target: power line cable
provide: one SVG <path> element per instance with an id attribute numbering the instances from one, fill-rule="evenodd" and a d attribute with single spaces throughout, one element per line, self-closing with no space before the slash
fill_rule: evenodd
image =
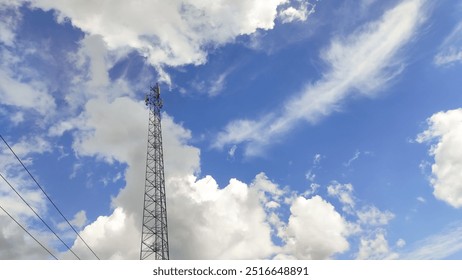
<path id="1" fill-rule="evenodd" d="M 0 172 L 0 176 L 10 187 L 21 199 L 32 211 L 42 222 L 63 244 L 67 249 L 73 253 L 76 258 L 80 260 L 80 259 L 76 253 L 61 239 L 58 235 L 44 220 L 22 196 L 10 183 Z"/>
<path id="2" fill-rule="evenodd" d="M 69 221 L 59 209 L 55 203 L 54 203 L 31 173 L 30 173 L 28 169 L 19 158 L 11 147 L 3 137 L 0 133 L 0 138 L 2 139 L 5 144 L 13 154 L 36 184 L 42 192 L 47 198 L 61 216 L 67 223 L 70 227 L 76 234 L 79 238 L 92 253 L 99 261 L 100 259 L 96 254 L 86 242 L 72 225 Z"/>
<path id="3" fill-rule="evenodd" d="M 56 260 L 58 260 L 58 258 L 49 250 L 39 241 L 24 227 L 11 215 L 0 205 L 0 209 L 4 211 L 16 224 L 20 227 L 34 240 L 45 250 Z"/>

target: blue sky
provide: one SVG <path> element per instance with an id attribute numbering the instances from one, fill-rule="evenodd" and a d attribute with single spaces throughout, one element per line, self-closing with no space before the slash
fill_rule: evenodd
<path id="1" fill-rule="evenodd" d="M 0 0 L 0 132 L 101 259 L 135 259 L 139 257 L 148 113 L 143 101 L 149 86 L 159 80 L 164 100 L 163 129 L 170 250 L 174 259 L 458 259 L 462 257 L 462 222 L 459 218 L 462 204 L 462 105 L 460 72 L 462 65 L 462 5 L 456 1 L 408 0 L 399 1 L 349 0 L 143 1 L 131 5 L 124 1 L 22 1 Z M 95 258 L 61 219 L 2 143 L 0 147 L 0 171 L 50 223 L 81 258 Z M 51 257 L 4 214 L 0 212 L 0 259 L 47 259 Z M 41 225 L 31 211 L 26 208 L 4 181 L 0 181 L 0 203 L 61 259 L 75 257 Z"/>

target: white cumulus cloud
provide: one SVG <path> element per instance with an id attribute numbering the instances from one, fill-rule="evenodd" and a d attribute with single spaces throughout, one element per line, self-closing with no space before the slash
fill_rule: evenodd
<path id="1" fill-rule="evenodd" d="M 362 210 L 358 211 L 357 214 L 360 224 L 363 224 L 373 226 L 380 226 L 387 225 L 395 216 L 393 213 L 387 210 L 385 211 L 381 211 L 377 208 L 374 206 L 367 206 L 362 208 Z"/>
<path id="2" fill-rule="evenodd" d="M 11 187 L 15 189 L 42 218 L 49 211 L 46 198 L 29 177 L 20 164 L 1 140 L 0 142 L 0 173 L 8 182 L 0 177 L 0 206 L 1 206 L 47 248 L 53 252 L 53 242 L 57 240 L 40 227 L 41 223 L 32 211 L 22 200 Z M 0 259 L 49 259 L 52 257 L 22 229 L 0 209 L 0 248 Z M 15 145 L 8 138 L 7 140 L 12 147 L 18 151 L 18 155 L 22 158 L 23 163 L 29 166 L 33 163 L 32 155 L 43 153 L 48 151 L 48 145 L 41 137 L 31 137 L 31 139 L 23 139 Z"/>
<path id="3" fill-rule="evenodd" d="M 457 109 L 444 112 L 439 112 L 435 114 L 428 119 L 428 129 L 417 136 L 417 142 L 422 143 L 431 143 L 431 147 L 428 153 L 434 158 L 434 162 L 431 167 L 432 173 L 431 183 L 434 189 L 433 193 L 435 197 L 445 202 L 454 207 L 459 208 L 462 206 L 462 174 L 460 171 L 462 167 L 462 149 L 459 148 L 462 146 L 462 109 Z"/>
<path id="4" fill-rule="evenodd" d="M 194 177 L 189 177 L 189 182 L 184 180 L 169 180 L 169 185 L 171 189 L 169 203 L 169 223 L 172 256 L 181 259 L 250 259 L 269 258 L 276 248 L 271 239 L 271 228 L 269 223 L 266 219 L 266 214 L 263 206 L 259 199 L 259 193 L 257 189 L 235 179 L 231 179 L 227 186 L 220 189 L 212 177 L 208 176 L 197 181 Z"/>
<path id="5" fill-rule="evenodd" d="M 208 0 L 196 1 L 189 0 L 185 1 L 179 0 L 166 1 L 156 0 L 144 0 L 129 4 L 122 0 L 97 2 L 86 0 L 74 0 L 63 2 L 47 0 L 33 0 L 31 5 L 46 10 L 55 10 L 59 21 L 70 20 L 72 24 L 88 34 L 101 36 L 107 44 L 110 49 L 134 49 L 145 55 L 150 63 L 157 66 L 165 65 L 176 66 L 187 64 L 203 64 L 206 60 L 207 48 L 231 42 L 239 35 L 253 34 L 257 29 L 273 29 L 278 12 L 278 7 L 288 1 L 284 0 L 243 0 L 230 2 L 223 0 L 212 1 Z"/>
<path id="6" fill-rule="evenodd" d="M 393 252 L 390 247 L 384 233 L 382 232 L 377 232 L 374 237 L 368 238 L 361 238 L 359 251 L 357 257 L 359 259 L 394 259 L 398 258 L 398 254 Z"/>
<path id="7" fill-rule="evenodd" d="M 337 197 L 342 204 L 343 204 L 343 211 L 344 211 L 348 213 L 352 213 L 354 208 L 355 208 L 355 199 L 352 193 L 353 193 L 353 186 L 350 184 L 343 184 L 335 183 L 327 187 L 328 195 L 331 196 Z"/>
<path id="8" fill-rule="evenodd" d="M 326 259 L 331 257 L 337 253 L 341 253 L 349 249 L 349 243 L 347 239 L 350 233 L 347 221 L 339 214 L 331 204 L 323 199 L 319 196 L 315 196 L 309 199 L 298 197 L 292 204 L 290 208 L 291 214 L 284 237 L 286 244 L 279 258 L 316 259 Z"/>
<path id="9" fill-rule="evenodd" d="M 290 193 L 273 182 L 263 173 L 258 173 L 249 185 L 237 179 L 230 179 L 228 185 L 220 187 L 212 176 L 199 177 L 200 167 L 200 150 L 187 144 L 191 136 L 191 132 L 175 122 L 165 113 L 162 120 L 164 146 L 170 250 L 172 259 L 266 259 L 275 256 L 282 257 L 319 259 L 328 258 L 349 248 L 348 240 L 349 230 L 348 223 L 334 208 L 330 203 L 317 196 L 308 200 L 300 197 L 291 201 L 291 213 L 286 223 L 278 211 Z M 74 134 L 75 138 L 74 149 L 81 156 L 93 156 L 109 163 L 116 161 L 123 162 L 128 164 L 125 174 L 126 185 L 112 201 L 113 211 L 110 215 L 101 216 L 87 225 L 80 234 L 102 259 L 139 259 L 141 219 L 141 210 L 144 180 L 145 164 L 147 112 L 141 103 L 126 97 L 120 97 L 111 102 L 104 102 L 99 99 L 90 100 L 79 118 L 81 123 Z M 92 257 L 80 241 L 76 240 L 73 248 L 88 259 Z M 283 240 L 284 245 L 276 245 L 272 239 L 276 235 Z M 123 244 L 115 249 L 113 244 Z"/>
<path id="10" fill-rule="evenodd" d="M 305 1 L 297 1 L 301 3 L 299 3 L 299 7 L 297 8 L 293 6 L 287 7 L 289 8 L 284 9 L 279 12 L 279 17 L 283 23 L 287 23 L 295 21 L 306 21 L 309 16 L 315 12 L 315 9 L 316 5 Z"/>

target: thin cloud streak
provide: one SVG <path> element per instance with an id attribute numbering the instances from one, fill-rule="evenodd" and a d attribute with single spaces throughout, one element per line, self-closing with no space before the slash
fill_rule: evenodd
<path id="1" fill-rule="evenodd" d="M 434 58 L 434 63 L 438 66 L 450 65 L 457 62 L 462 62 L 462 20 L 452 31 L 446 38 L 442 44 L 441 43 L 440 49 L 438 53 Z"/>
<path id="2" fill-rule="evenodd" d="M 416 259 L 421 260 L 442 259 L 446 259 L 457 253 L 462 251 L 462 222 L 460 221 L 447 227 L 439 233 L 431 236 L 417 243 L 412 251 L 402 254 L 401 257 L 403 259 Z"/>
<path id="3" fill-rule="evenodd" d="M 268 114 L 257 120 L 244 119 L 232 121 L 217 136 L 213 147 L 222 148 L 227 145 L 245 143 L 245 155 L 252 156 L 261 154 L 266 146 L 273 143 L 291 131 L 299 122 L 304 121 L 314 124 L 314 123 L 338 110 L 344 100 L 353 95 L 372 96 L 377 92 L 383 90 L 389 82 L 403 71 L 404 67 L 403 59 L 399 55 L 400 51 L 414 38 L 419 26 L 425 21 L 425 0 L 408 0 L 401 3 L 394 8 L 386 12 L 380 20 L 367 24 L 345 39 L 334 39 L 326 50 L 320 56 L 330 68 L 323 74 L 323 78 L 313 84 L 308 84 L 300 93 L 295 95 L 285 103 L 284 107 L 280 112 Z"/>

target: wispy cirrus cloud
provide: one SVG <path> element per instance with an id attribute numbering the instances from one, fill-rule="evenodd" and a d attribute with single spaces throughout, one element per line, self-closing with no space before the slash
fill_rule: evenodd
<path id="1" fill-rule="evenodd" d="M 17 3 L 11 2 L 13 3 L 4 3 L 0 2 L 0 43 L 4 44 L 7 46 L 13 46 L 14 40 L 16 36 L 15 31 L 19 22 L 18 10 Z"/>
<path id="2" fill-rule="evenodd" d="M 6 56 L 11 57 L 11 53 L 0 50 L 0 56 L 3 60 L 0 69 L 0 105 L 4 105 L 25 110 L 35 111 L 42 116 L 48 115 L 56 109 L 56 104 L 55 100 L 48 91 L 48 86 L 37 78 L 27 74 L 23 75 L 15 74 L 12 69 L 19 67 L 16 65 L 10 65 L 7 61 Z M 22 69 L 27 73 L 33 72 L 28 69 Z M 10 117 L 14 118 L 15 114 Z"/>
<path id="3" fill-rule="evenodd" d="M 462 62 L 462 21 L 457 25 L 456 25 L 449 35 L 445 39 L 441 45 L 438 53 L 434 58 L 434 62 L 437 66 L 450 65 L 458 62 Z"/>
<path id="4" fill-rule="evenodd" d="M 367 24 L 359 28 L 351 35 L 344 38 L 336 38 L 332 40 L 330 46 L 321 53 L 321 57 L 328 67 L 328 69 L 317 82 L 306 85 L 302 91 L 286 101 L 282 109 L 273 113 L 269 113 L 258 119 L 243 119 L 231 121 L 217 136 L 213 145 L 218 148 L 222 148 L 226 145 L 244 143 L 246 156 L 254 156 L 260 154 L 264 147 L 276 141 L 288 133 L 301 121 L 314 123 L 338 110 L 344 100 L 352 96 L 372 96 L 377 92 L 384 89 L 388 82 L 400 73 L 404 67 L 404 61 L 400 55 L 400 51 L 415 37 L 419 27 L 425 21 L 426 11 L 426 0 L 406 0 L 386 12 L 381 19 Z"/>
<path id="5" fill-rule="evenodd" d="M 446 227 L 438 233 L 430 236 L 420 241 L 413 245 L 413 248 L 409 251 L 401 254 L 401 258 L 406 259 L 445 259 L 450 257 L 453 255 L 462 251 L 462 222 L 456 222 Z"/>

